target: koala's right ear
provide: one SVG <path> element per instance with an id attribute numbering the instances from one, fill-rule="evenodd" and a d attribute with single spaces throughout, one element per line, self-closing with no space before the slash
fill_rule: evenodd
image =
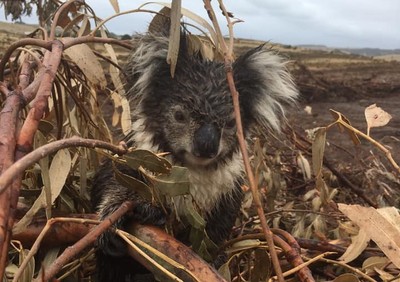
<path id="1" fill-rule="evenodd" d="M 233 65 L 235 83 L 240 95 L 240 102 L 247 115 L 251 117 L 258 123 L 269 128 L 279 131 L 282 117 L 284 119 L 284 108 L 285 104 L 293 104 L 296 100 L 298 96 L 298 92 L 292 79 L 286 68 L 286 64 L 281 57 L 269 50 L 263 45 L 249 51 L 238 58 Z"/>
<path id="2" fill-rule="evenodd" d="M 166 64 L 166 61 L 168 49 L 168 37 L 147 33 L 149 34 L 133 36 L 133 51 L 129 57 L 124 69 L 127 79 L 127 93 L 134 93 L 139 97 L 145 95 L 148 89 L 151 85 L 154 79 L 156 79 L 156 71 Z"/>

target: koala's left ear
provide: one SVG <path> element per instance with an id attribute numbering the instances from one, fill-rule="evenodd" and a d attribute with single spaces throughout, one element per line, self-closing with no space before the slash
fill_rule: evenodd
<path id="1" fill-rule="evenodd" d="M 278 131 L 280 130 L 281 119 L 285 116 L 284 105 L 294 104 L 299 94 L 295 85 L 291 77 L 286 68 L 285 63 L 281 57 L 266 49 L 264 45 L 258 47 L 249 51 L 238 58 L 233 65 L 235 83 L 240 96 L 240 103 L 246 114 L 250 115 L 258 123 Z"/>

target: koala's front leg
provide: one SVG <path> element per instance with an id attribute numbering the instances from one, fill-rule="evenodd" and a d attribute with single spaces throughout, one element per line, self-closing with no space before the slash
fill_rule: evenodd
<path id="1" fill-rule="evenodd" d="M 222 243 L 229 235 L 237 217 L 239 214 L 244 194 L 239 184 L 237 184 L 233 189 L 230 194 L 223 195 L 220 200 L 217 204 L 212 210 L 207 218 L 206 230 L 209 237 L 214 243 L 218 245 Z"/>
<path id="2" fill-rule="evenodd" d="M 149 224 L 159 226 L 165 225 L 166 220 L 166 216 L 162 208 L 144 199 L 132 190 L 122 185 L 115 179 L 113 167 L 111 161 L 107 159 L 101 166 L 97 172 L 93 181 L 93 185 L 91 193 L 92 204 L 102 220 L 111 214 L 120 207 L 123 202 L 128 201 L 132 201 L 134 205 L 132 210 L 118 220 L 114 225 L 117 228 L 124 229 L 133 221 L 143 224 Z M 126 255 L 127 248 L 125 242 L 111 231 L 107 231 L 99 237 L 98 242 L 100 248 L 105 254 L 113 256 L 121 256 Z M 117 165 L 117 169 L 124 173 L 142 180 L 138 172 L 126 166 L 121 165 Z"/>

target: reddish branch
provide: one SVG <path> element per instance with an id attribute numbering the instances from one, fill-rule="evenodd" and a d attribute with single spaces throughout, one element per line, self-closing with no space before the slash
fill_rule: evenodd
<path id="1" fill-rule="evenodd" d="M 31 71 L 29 63 L 24 63 L 22 66 L 19 86 L 13 91 L 8 91 L 7 87 L 3 84 L 1 86 L 1 91 L 6 97 L 3 108 L 1 112 L 0 122 L 0 155 L 2 158 L 0 161 L 0 170 L 2 175 L 8 168 L 19 156 L 15 156 L 16 139 L 18 118 L 20 110 L 25 106 L 26 102 L 21 90 L 27 86 L 29 79 L 26 78 L 30 76 Z M 16 178 L 12 184 L 12 187 L 4 193 L 0 195 L 0 277 L 3 277 L 8 251 L 8 244 L 10 240 L 11 234 L 17 202 L 15 199 L 18 199 L 19 191 L 20 179 Z M 18 186 L 18 190 L 13 189 Z"/>
<path id="2" fill-rule="evenodd" d="M 218 1 L 220 8 L 225 16 L 229 30 L 229 46 L 227 46 L 224 40 L 213 9 L 210 0 L 204 0 L 205 8 L 214 26 L 224 54 L 224 58 L 227 81 L 232 97 L 237 130 L 237 136 L 244 163 L 246 173 L 253 196 L 253 202 L 256 208 L 265 237 L 268 245 L 272 261 L 279 282 L 284 282 L 282 271 L 280 267 L 279 260 L 274 245 L 273 235 L 267 223 L 266 219 L 259 195 L 256 181 L 251 167 L 246 143 L 244 137 L 240 111 L 239 94 L 236 88 L 233 76 L 233 70 L 232 66 L 233 56 L 233 24 L 223 4 L 222 0 Z"/>
<path id="3" fill-rule="evenodd" d="M 98 216 L 94 214 L 81 214 L 72 217 L 83 221 L 80 223 L 72 221 L 57 221 L 57 218 L 51 219 L 53 222 L 48 230 L 41 243 L 41 247 L 48 248 L 70 245 L 75 243 L 89 233 L 92 226 L 86 223 L 86 219 L 93 220 L 98 220 Z M 29 249 L 31 248 L 48 222 L 47 219 L 39 219 L 33 221 L 24 231 L 12 235 L 12 239 L 21 242 L 25 249 Z"/>
<path id="4" fill-rule="evenodd" d="M 18 41 L 12 44 L 6 51 L 1 60 L 0 65 L 0 81 L 4 81 L 4 75 L 3 77 L 5 67 L 11 56 L 14 51 L 18 48 L 24 46 L 31 45 L 40 47 L 44 48 L 48 50 L 51 50 L 52 44 L 52 42 L 46 41 L 40 39 L 30 38 L 26 38 Z"/>
<path id="5" fill-rule="evenodd" d="M 44 157 L 65 148 L 74 147 L 101 148 L 109 150 L 117 154 L 121 155 L 126 153 L 127 149 L 126 144 L 122 143 L 118 146 L 103 141 L 91 139 L 86 139 L 78 137 L 72 137 L 70 138 L 56 141 L 42 146 L 28 154 L 19 160 L 9 167 L 0 177 L 0 195 L 6 191 L 6 187 L 10 184 L 14 177 L 15 177 L 24 171 L 29 167 Z"/>
<path id="6" fill-rule="evenodd" d="M 75 257 L 84 249 L 89 246 L 93 244 L 102 233 L 106 230 L 117 220 L 127 212 L 132 209 L 134 203 L 130 202 L 124 202 L 116 211 L 104 220 L 74 245 L 67 248 L 52 264 L 45 272 L 44 276 L 33 280 L 37 282 L 42 281 L 47 281 L 54 277 L 61 269 L 65 265 L 69 262 Z"/>
<path id="7" fill-rule="evenodd" d="M 197 281 L 210 281 L 221 282 L 226 281 L 217 271 L 202 259 L 190 248 L 186 246 L 181 242 L 169 235 L 163 230 L 154 226 L 147 226 L 136 224 L 132 224 L 128 231 L 145 243 L 147 243 L 166 256 L 181 264 L 186 270 L 190 271 L 192 275 L 198 279 Z M 142 255 L 137 253 L 131 248 L 129 248 L 129 254 L 153 273 L 160 273 L 160 270 L 156 269 L 152 264 L 146 261 Z M 184 281 L 192 281 L 184 271 L 175 270 L 174 272 Z"/>
<path id="8" fill-rule="evenodd" d="M 285 254 L 286 260 L 294 267 L 302 265 L 304 263 L 301 257 L 301 249 L 298 243 L 291 234 L 283 230 L 279 229 L 274 229 L 270 230 L 276 235 L 273 238 L 275 243 L 282 248 Z M 311 282 L 315 281 L 310 270 L 307 266 L 305 266 L 298 270 L 297 275 L 300 281 L 305 282 Z M 282 236 L 285 240 L 281 239 Z"/>

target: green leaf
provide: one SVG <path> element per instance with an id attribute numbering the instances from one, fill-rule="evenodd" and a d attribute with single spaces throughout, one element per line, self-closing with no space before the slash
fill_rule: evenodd
<path id="1" fill-rule="evenodd" d="M 140 166 L 152 172 L 157 173 L 169 173 L 171 169 L 171 165 L 165 158 L 159 157 L 151 151 L 141 149 L 137 149 L 123 156 L 126 161 L 127 161 L 127 165 L 132 168 L 137 170 Z"/>
<path id="2" fill-rule="evenodd" d="M 129 175 L 123 173 L 116 168 L 114 167 L 115 176 L 117 181 L 122 185 L 135 191 L 142 197 L 148 200 L 152 200 L 153 196 L 151 188 L 148 185 L 141 181 Z"/>
<path id="3" fill-rule="evenodd" d="M 203 218 L 196 210 L 193 204 L 192 199 L 191 197 L 188 197 L 184 199 L 185 211 L 185 217 L 189 222 L 189 223 L 193 228 L 201 230 L 205 228 L 206 222 Z"/>
<path id="4" fill-rule="evenodd" d="M 183 167 L 173 166 L 169 174 L 159 175 L 154 179 L 154 183 L 155 187 L 159 190 L 161 194 L 171 196 L 171 197 L 181 195 L 189 194 L 189 190 L 190 186 L 188 169 Z"/>

